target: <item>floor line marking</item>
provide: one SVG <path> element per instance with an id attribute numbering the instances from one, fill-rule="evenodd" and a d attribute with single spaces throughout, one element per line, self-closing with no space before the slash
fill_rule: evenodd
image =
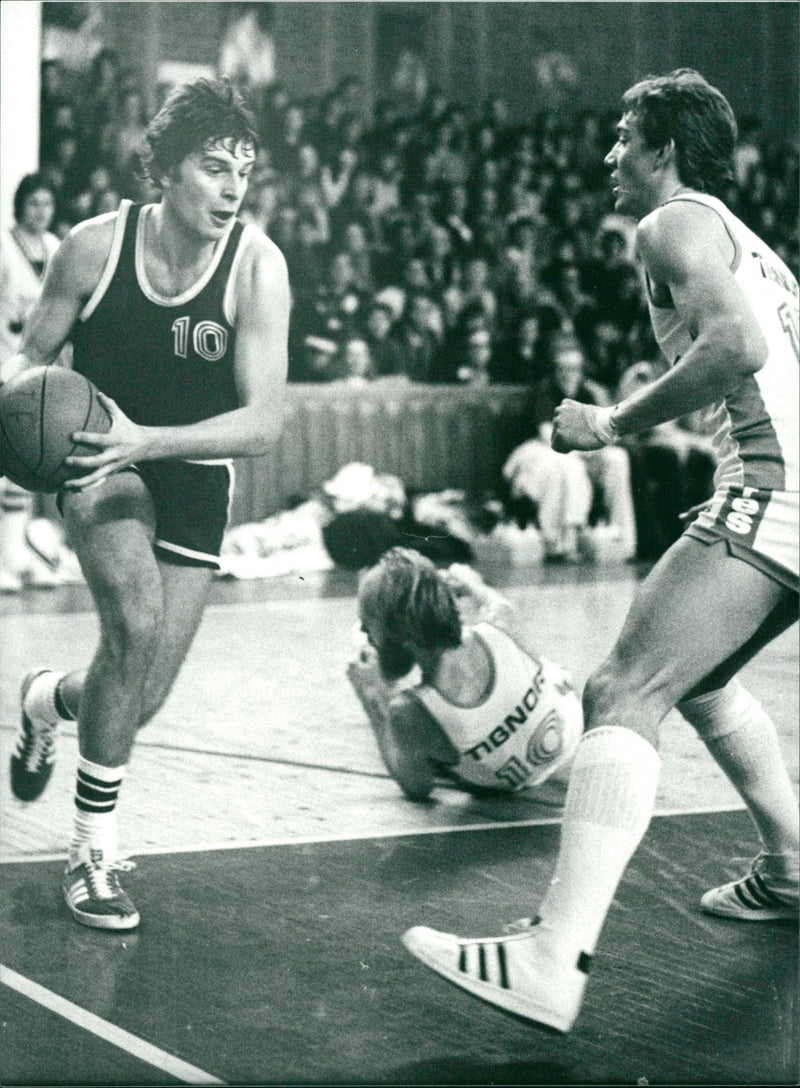
<path id="1" fill-rule="evenodd" d="M 504 820 L 481 823 L 424 828 L 334 833 L 318 836 L 287 836 L 231 842 L 182 845 L 166 847 L 147 847 L 130 850 L 130 857 L 135 858 L 139 857 L 224 851 L 300 845 L 313 845 L 334 842 L 360 841 L 441 834 L 472 832 L 555 825 L 561 823 L 562 814 L 555 816 L 534 817 L 522 820 Z M 717 814 L 745 811 L 745 805 L 722 804 L 688 810 L 679 808 L 654 812 L 653 818 Z M 66 852 L 0 858 L 0 865 L 62 861 L 66 858 Z"/>
<path id="2" fill-rule="evenodd" d="M 225 1082 L 116 1026 L 3 965 L 0 965 L 0 982 L 83 1029 L 99 1037 L 133 1056 L 187 1084 L 194 1085 L 225 1085 Z"/>

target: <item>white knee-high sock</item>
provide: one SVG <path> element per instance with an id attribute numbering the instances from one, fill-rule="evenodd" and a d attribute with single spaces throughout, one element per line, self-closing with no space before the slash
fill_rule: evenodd
<path id="1" fill-rule="evenodd" d="M 579 745 L 570 775 L 561 832 L 560 850 L 553 879 L 538 912 L 545 929 L 551 932 L 558 945 L 576 952 L 592 953 L 621 878 L 630 859 L 647 829 L 653 810 L 661 760 L 654 747 L 636 732 L 620 727 L 600 727 L 585 734 Z"/>
<path id="2" fill-rule="evenodd" d="M 735 678 L 723 688 L 679 703 L 678 709 L 694 727 L 716 761 L 743 798 L 755 823 L 766 853 L 797 857 L 800 834 L 800 816 L 797 799 L 782 756 L 775 726 L 760 703 Z"/>
<path id="3" fill-rule="evenodd" d="M 94 763 L 80 756 L 77 771 L 73 833 L 70 849 L 70 863 L 75 864 L 81 846 L 87 844 L 102 851 L 105 859 L 116 859 L 118 855 L 116 804 L 126 766 L 108 767 Z"/>

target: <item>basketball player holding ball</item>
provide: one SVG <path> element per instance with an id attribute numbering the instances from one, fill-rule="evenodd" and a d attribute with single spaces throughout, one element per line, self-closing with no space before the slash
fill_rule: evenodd
<path id="1" fill-rule="evenodd" d="M 137 730 L 152 718 L 167 697 L 201 622 L 226 523 L 232 484 L 231 458 L 264 454 L 279 433 L 287 365 L 289 290 L 285 258 L 264 234 L 236 218 L 256 155 L 253 120 L 236 92 L 225 83 L 201 80 L 176 88 L 148 127 L 143 162 L 162 202 L 142 206 L 123 201 L 119 211 L 81 223 L 70 232 L 52 260 L 41 299 L 28 322 L 21 350 L 23 366 L 49 364 L 71 336 L 75 369 L 95 383 L 112 421 L 107 433 L 77 433 L 75 439 L 93 448 L 70 459 L 76 474 L 60 491 L 59 504 L 69 536 L 94 599 L 100 626 L 99 646 L 86 672 L 62 674 L 39 667 L 24 677 L 21 732 L 11 766 L 12 791 L 23 801 L 39 797 L 51 775 L 55 734 L 60 720 L 78 718 L 79 749 L 73 831 L 62 889 L 75 920 L 100 929 L 130 929 L 139 924 L 139 913 L 120 884 L 115 805 Z"/>

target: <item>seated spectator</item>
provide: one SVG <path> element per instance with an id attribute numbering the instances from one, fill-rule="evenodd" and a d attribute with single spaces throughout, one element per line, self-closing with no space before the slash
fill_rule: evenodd
<path id="1" fill-rule="evenodd" d="M 273 166 L 280 174 L 294 176 L 299 172 L 300 150 L 305 144 L 305 114 L 303 106 L 298 101 L 291 101 L 278 118 L 279 129 L 272 137 L 272 141 L 268 145 Z"/>
<path id="2" fill-rule="evenodd" d="M 391 306 L 374 298 L 367 312 L 365 338 L 377 376 L 388 376 L 403 373 L 403 356 L 401 348 L 393 333 L 394 319 Z"/>
<path id="3" fill-rule="evenodd" d="M 451 117 L 446 112 L 433 128 L 430 147 L 424 157 L 422 166 L 423 182 L 426 186 L 465 186 L 468 176 L 468 164 L 465 154 L 455 146 L 455 132 Z"/>
<path id="4" fill-rule="evenodd" d="M 601 504 L 608 522 L 619 538 L 621 554 L 626 558 L 634 557 L 636 548 L 635 522 L 630 483 L 630 470 L 627 450 L 617 446 L 608 446 L 601 450 L 558 454 L 551 449 L 552 419 L 556 406 L 566 397 L 583 403 L 607 404 L 611 401 L 605 389 L 585 378 L 585 359 L 577 341 L 565 336 L 556 342 L 553 376 L 535 386 L 533 413 L 534 437 L 512 453 L 503 470 L 513 499 L 525 498 L 535 505 L 537 521 L 542 535 L 545 560 L 551 562 L 577 562 L 592 557 L 593 547 L 589 526 L 592 510 Z"/>
<path id="5" fill-rule="evenodd" d="M 476 190 L 469 220 L 473 234 L 474 245 L 477 250 L 485 253 L 493 265 L 497 264 L 502 250 L 507 241 L 507 228 L 499 209 L 499 196 L 497 188 L 490 184 L 483 184 Z"/>
<path id="6" fill-rule="evenodd" d="M 398 330 L 397 338 L 401 350 L 402 372 L 414 382 L 429 382 L 435 379 L 438 370 L 440 353 L 440 341 L 434 329 L 436 307 L 430 295 L 423 291 L 413 291 L 408 294 L 404 311 Z"/>
<path id="7" fill-rule="evenodd" d="M 431 238 L 430 248 L 426 254 L 425 264 L 428 282 L 432 291 L 439 297 L 445 292 L 451 289 L 455 279 L 460 276 L 460 266 L 454 254 L 451 236 L 445 227 L 438 225 Z"/>
<path id="8" fill-rule="evenodd" d="M 353 272 L 353 283 L 362 295 L 372 294 L 375 288 L 375 279 L 372 263 L 372 255 L 369 245 L 367 234 L 362 223 L 356 219 L 352 219 L 344 224 L 341 234 L 341 243 L 342 251 L 348 255 Z"/>
<path id="9" fill-rule="evenodd" d="M 594 306 L 587 304 L 582 309 L 577 311 L 574 318 L 576 333 L 586 354 L 587 364 L 587 376 L 604 387 L 608 391 L 615 389 L 623 373 L 630 364 L 628 341 L 622 328 L 602 311 L 598 311 Z"/>
<path id="10" fill-rule="evenodd" d="M 434 377 L 437 381 L 452 383 L 459 381 L 457 371 L 463 365 L 468 343 L 473 333 L 490 332 L 490 325 L 485 311 L 480 302 L 473 301 L 465 306 L 459 311 L 453 324 L 447 331 L 443 339 Z"/>
<path id="11" fill-rule="evenodd" d="M 537 308 L 529 308 L 521 312 L 513 331 L 501 344 L 497 353 L 494 380 L 505 383 L 532 385 L 546 379 L 548 372 L 548 364 L 546 348 L 546 330 L 543 326 L 541 311 Z"/>
<path id="12" fill-rule="evenodd" d="M 373 176 L 374 190 L 372 210 L 374 215 L 381 219 L 391 217 L 401 206 L 401 185 L 403 176 L 399 157 L 393 149 L 388 148 L 379 156 L 376 171 Z"/>
<path id="13" fill-rule="evenodd" d="M 502 310 L 502 320 L 509 324 L 515 320 L 520 309 L 529 305 L 536 299 L 540 289 L 540 268 L 542 263 L 541 234 L 539 223 L 530 218 L 523 218 L 516 221 L 508 231 L 508 240 L 501 253 L 498 269 L 498 301 Z"/>
<path id="14" fill-rule="evenodd" d="M 341 348 L 341 378 L 352 384 L 364 383 L 378 377 L 366 340 L 359 336 L 351 336 L 346 339 Z"/>
<path id="15" fill-rule="evenodd" d="M 362 309 L 365 299 L 359 287 L 352 259 L 349 253 L 344 250 L 338 250 L 331 255 L 326 278 L 318 290 L 318 297 L 325 299 L 326 329 L 340 337 L 359 328 L 359 323 L 362 317 Z"/>
<path id="16" fill-rule="evenodd" d="M 337 218 L 337 211 L 345 202 L 351 182 L 358 165 L 358 155 L 352 148 L 343 147 L 334 152 L 331 158 L 323 162 L 320 173 L 320 182 L 326 205 L 329 210 L 334 228 L 338 227 Z"/>
<path id="17" fill-rule="evenodd" d="M 329 161 L 340 145 L 339 127 L 347 109 L 344 98 L 337 87 L 322 95 L 315 112 L 308 119 L 305 129 L 306 137 L 318 151 L 322 161 Z"/>
<path id="18" fill-rule="evenodd" d="M 291 288 L 295 299 L 299 301 L 311 297 L 327 275 L 329 267 L 329 257 L 320 235 L 319 222 L 308 213 L 300 215 L 296 225 L 296 238 L 291 248 L 285 255 L 289 272 Z"/>
<path id="19" fill-rule="evenodd" d="M 475 387 L 488 385 L 491 380 L 493 359 L 494 353 L 491 334 L 488 328 L 479 328 L 471 332 L 467 337 L 463 357 L 458 363 L 455 372 L 455 381 L 459 384 Z"/>
<path id="20" fill-rule="evenodd" d="M 441 221 L 447 230 L 451 240 L 453 252 L 463 256 L 474 244 L 474 233 L 468 222 L 468 211 L 469 197 L 467 188 L 464 183 L 447 185 L 443 189 L 440 205 L 439 214 Z"/>
<path id="21" fill-rule="evenodd" d="M 492 271 L 488 258 L 482 253 L 474 251 L 467 255 L 463 265 L 462 292 L 464 308 L 474 303 L 480 306 L 485 315 L 487 323 L 490 327 L 494 326 L 497 317 L 498 303 L 492 280 Z"/>

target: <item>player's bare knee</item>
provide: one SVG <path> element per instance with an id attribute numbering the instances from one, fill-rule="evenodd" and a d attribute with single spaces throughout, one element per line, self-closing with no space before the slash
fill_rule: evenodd
<path id="1" fill-rule="evenodd" d="M 584 688 L 583 697 L 583 707 L 585 726 L 587 730 L 604 726 L 623 726 L 639 732 L 642 704 L 641 692 L 633 682 L 628 671 L 616 665 L 613 657 L 602 664 L 589 678 Z"/>
<path id="2" fill-rule="evenodd" d="M 145 670 L 149 667 L 158 646 L 163 613 L 160 602 L 150 601 L 137 595 L 122 596 L 112 601 L 107 598 L 100 610 L 102 644 L 106 654 L 127 667 L 131 666 Z"/>

